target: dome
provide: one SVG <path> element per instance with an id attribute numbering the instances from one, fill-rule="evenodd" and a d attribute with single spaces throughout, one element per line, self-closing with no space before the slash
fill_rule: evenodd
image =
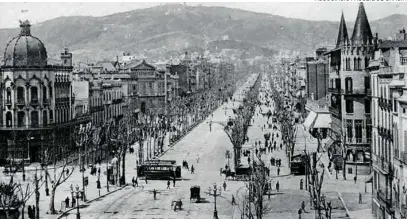
<path id="1" fill-rule="evenodd" d="M 46 49 L 44 45 L 38 38 L 31 36 L 30 29 L 30 25 L 28 21 L 20 22 L 21 33 L 18 36 L 14 38 L 7 44 L 4 55 L 4 67 L 43 67 L 47 66 L 47 54 Z"/>

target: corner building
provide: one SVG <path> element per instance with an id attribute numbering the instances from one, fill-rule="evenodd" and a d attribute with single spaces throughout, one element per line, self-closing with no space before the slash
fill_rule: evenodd
<path id="1" fill-rule="evenodd" d="M 12 160 L 30 162 L 42 162 L 41 152 L 47 151 L 53 156 L 53 160 L 57 160 L 64 156 L 75 148 L 72 138 L 73 126 L 82 122 L 86 122 L 87 118 L 78 118 L 72 121 L 72 105 L 74 101 L 71 84 L 72 78 L 72 54 L 66 49 L 61 55 L 61 65 L 55 66 L 47 65 L 47 51 L 42 41 L 31 35 L 30 24 L 27 20 L 20 23 L 20 34 L 8 42 L 4 54 L 4 62 L 0 69 L 0 100 L 1 104 L 0 123 L 0 164 L 8 163 Z"/>

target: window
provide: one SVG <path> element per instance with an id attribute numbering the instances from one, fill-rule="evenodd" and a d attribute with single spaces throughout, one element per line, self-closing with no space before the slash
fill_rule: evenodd
<path id="1" fill-rule="evenodd" d="M 361 58 L 358 58 L 357 61 L 357 70 L 361 70 Z"/>
<path id="2" fill-rule="evenodd" d="M 371 113 L 371 101 L 368 99 L 364 99 L 364 103 L 365 113 Z"/>
<path id="3" fill-rule="evenodd" d="M 47 126 L 48 123 L 47 118 L 47 112 L 45 109 L 43 112 L 43 126 Z"/>
<path id="4" fill-rule="evenodd" d="M 47 98 L 47 90 L 45 86 L 43 88 L 43 100 L 44 102 Z"/>
<path id="5" fill-rule="evenodd" d="M 346 99 L 346 113 L 353 113 L 354 111 L 354 107 L 353 100 Z"/>
<path id="6" fill-rule="evenodd" d="M 7 102 L 11 103 L 11 88 L 9 88 L 11 87 L 7 88 L 7 95 L 6 93 L 7 97 Z"/>
<path id="7" fill-rule="evenodd" d="M 49 90 L 49 95 L 51 99 L 53 97 L 52 88 L 50 85 Z"/>
<path id="8" fill-rule="evenodd" d="M 352 131 L 353 120 L 346 120 L 346 127 L 348 142 L 351 142 L 351 140 L 353 137 L 353 129 Z"/>
<path id="9" fill-rule="evenodd" d="M 38 122 L 39 118 L 38 115 L 38 111 L 32 111 L 31 114 L 31 127 L 38 127 L 38 124 L 39 120 Z"/>
<path id="10" fill-rule="evenodd" d="M 354 57 L 353 62 L 353 63 L 354 68 L 352 69 L 357 70 L 357 58 Z"/>
<path id="11" fill-rule="evenodd" d="M 335 84 L 337 89 L 340 89 L 341 87 L 341 81 L 338 77 L 336 80 L 335 78 Z"/>
<path id="12" fill-rule="evenodd" d="M 355 130 L 356 142 L 358 143 L 362 143 L 362 132 L 363 120 L 355 120 Z"/>
<path id="13" fill-rule="evenodd" d="M 11 112 L 7 112 L 6 115 L 6 126 L 8 127 L 12 127 L 12 116 Z"/>
<path id="14" fill-rule="evenodd" d="M 24 111 L 19 111 L 17 114 L 18 120 L 17 118 L 18 122 L 17 120 L 18 124 L 17 123 L 18 127 L 22 127 L 25 126 L 25 115 Z"/>
<path id="15" fill-rule="evenodd" d="M 369 62 L 371 60 L 367 57 L 365 57 L 365 68 L 366 70 L 369 66 Z"/>
<path id="16" fill-rule="evenodd" d="M 353 87 L 352 78 L 348 77 L 346 78 L 345 79 L 345 85 L 346 93 L 352 93 Z"/>
<path id="17" fill-rule="evenodd" d="M 53 121 L 54 120 L 53 116 L 53 112 L 51 109 L 49 112 L 50 121 Z"/>
<path id="18" fill-rule="evenodd" d="M 31 87 L 31 101 L 34 102 L 38 102 L 38 88 L 36 87 Z"/>
<path id="19" fill-rule="evenodd" d="M 367 123 L 366 126 L 366 135 L 367 143 L 370 143 L 371 142 L 372 134 L 372 130 L 371 121 L 367 120 L 366 123 Z"/>

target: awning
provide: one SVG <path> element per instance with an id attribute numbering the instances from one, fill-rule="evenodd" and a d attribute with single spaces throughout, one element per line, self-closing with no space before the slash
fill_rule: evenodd
<path id="1" fill-rule="evenodd" d="M 305 122 L 303 124 L 307 131 L 308 131 L 313 124 L 317 116 L 317 114 L 315 112 L 311 111 L 310 112 L 306 119 L 305 118 Z"/>
<path id="2" fill-rule="evenodd" d="M 330 114 L 324 113 L 326 114 L 318 114 L 317 118 L 313 126 L 313 128 L 330 128 L 331 118 Z"/>

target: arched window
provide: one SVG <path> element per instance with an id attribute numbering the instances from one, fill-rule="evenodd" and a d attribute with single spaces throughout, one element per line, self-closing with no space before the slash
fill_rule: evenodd
<path id="1" fill-rule="evenodd" d="M 24 103 L 25 100 L 24 89 L 23 87 L 18 87 L 17 90 L 17 102 L 22 103 Z"/>
<path id="2" fill-rule="evenodd" d="M 47 126 L 48 124 L 48 119 L 47 112 L 45 109 L 43 112 L 43 126 Z"/>
<path id="3" fill-rule="evenodd" d="M 367 69 L 369 67 L 369 63 L 370 59 L 367 57 L 365 57 L 365 68 Z"/>
<path id="4" fill-rule="evenodd" d="M 9 86 L 7 89 L 7 94 L 6 92 L 7 99 L 5 100 L 9 103 L 11 103 L 11 89 Z"/>
<path id="5" fill-rule="evenodd" d="M 39 123 L 39 118 L 38 111 L 32 111 L 31 114 L 31 127 L 38 127 Z"/>
<path id="6" fill-rule="evenodd" d="M 25 112 L 23 111 L 19 111 L 17 114 L 17 122 L 18 122 L 17 126 L 20 127 L 24 127 L 25 125 Z"/>
<path id="7" fill-rule="evenodd" d="M 38 88 L 34 86 L 32 87 L 31 88 L 31 102 L 38 102 Z"/>
<path id="8" fill-rule="evenodd" d="M 6 115 L 6 126 L 8 127 L 12 127 L 12 113 L 11 112 L 7 112 Z"/>
<path id="9" fill-rule="evenodd" d="M 354 56 L 353 63 L 354 68 L 352 69 L 357 70 L 357 60 Z"/>
<path id="10" fill-rule="evenodd" d="M 49 112 L 50 122 L 53 122 L 54 118 L 53 117 L 53 110 L 50 110 Z"/>
<path id="11" fill-rule="evenodd" d="M 53 92 L 52 86 L 49 86 L 49 97 L 52 98 L 53 96 L 52 90 Z"/>
<path id="12" fill-rule="evenodd" d="M 361 60 L 362 62 L 361 58 L 358 58 L 357 61 L 357 69 L 359 70 L 363 69 L 361 67 Z"/>
<path id="13" fill-rule="evenodd" d="M 44 102 L 47 98 L 47 90 L 45 85 L 43 88 L 43 100 Z"/>

